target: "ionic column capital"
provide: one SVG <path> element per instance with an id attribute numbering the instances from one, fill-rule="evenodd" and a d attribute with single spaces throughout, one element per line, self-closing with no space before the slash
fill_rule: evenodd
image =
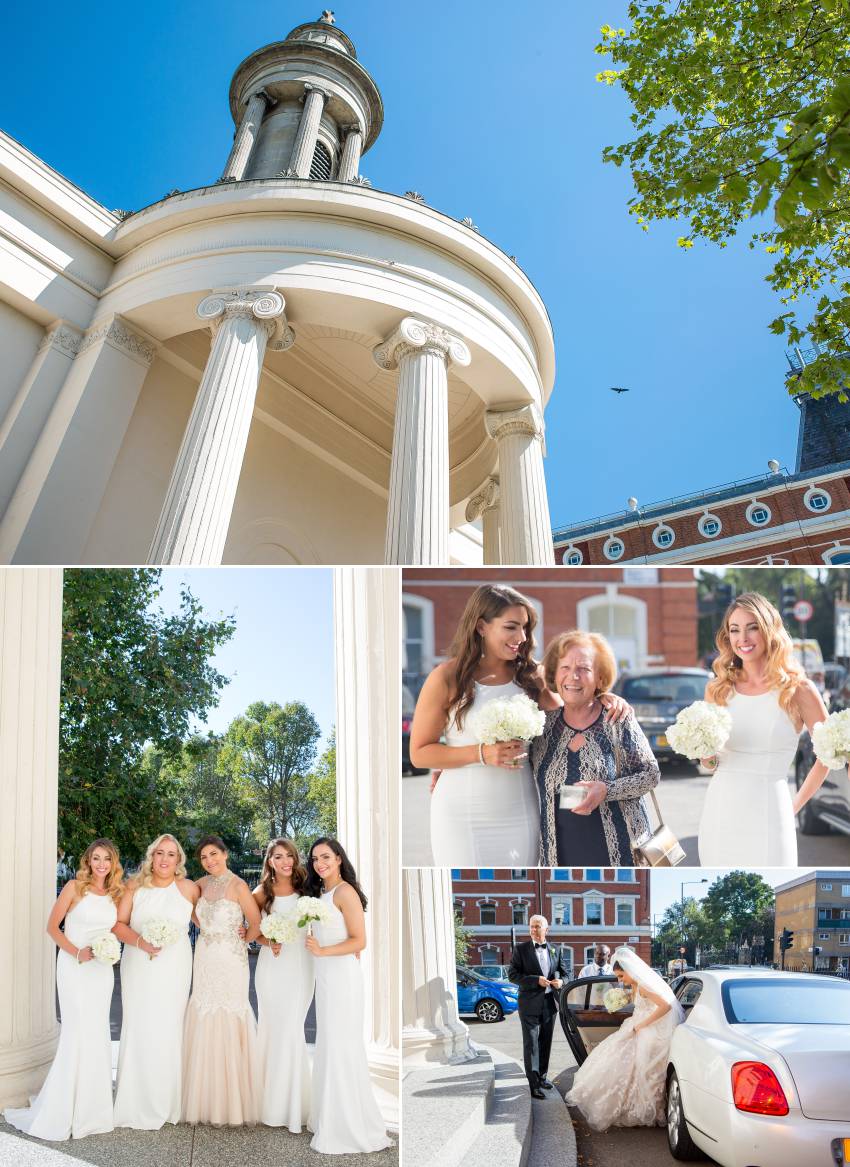
<path id="1" fill-rule="evenodd" d="M 442 356 L 448 366 L 453 363 L 462 366 L 469 366 L 472 355 L 463 340 L 438 325 L 411 317 L 404 318 L 389 337 L 373 349 L 373 357 L 380 368 L 389 371 L 395 370 L 405 353 L 419 351 L 433 351 Z"/>
<path id="2" fill-rule="evenodd" d="M 466 522 L 474 522 L 487 511 L 498 507 L 500 502 L 499 476 L 493 475 L 486 480 L 482 486 L 469 500 L 465 514 Z"/>
<path id="3" fill-rule="evenodd" d="M 498 442 L 507 436 L 520 435 L 535 438 L 543 442 L 545 429 L 542 413 L 536 405 L 530 404 L 511 410 L 485 412 L 485 424 L 488 435 Z"/>
<path id="4" fill-rule="evenodd" d="M 285 301 L 282 295 L 273 288 L 257 287 L 238 287 L 215 290 L 198 304 L 196 311 L 198 317 L 212 326 L 214 336 L 217 330 L 226 320 L 239 317 L 251 319 L 264 329 L 269 339 L 269 347 L 280 350 L 289 348 L 294 341 L 294 334 L 286 321 L 285 312 Z"/>
<path id="5" fill-rule="evenodd" d="M 274 107 L 279 101 L 269 93 L 264 87 L 247 95 L 242 104 L 247 107 L 250 102 L 255 99 L 262 99 L 269 109 Z"/>
<path id="6" fill-rule="evenodd" d="M 340 126 L 340 133 L 343 139 L 346 139 L 353 134 L 359 134 L 362 136 L 363 131 L 359 123 L 351 123 Z"/>
<path id="7" fill-rule="evenodd" d="M 311 93 L 316 93 L 326 102 L 333 96 L 330 91 L 314 84 L 310 82 L 305 82 L 304 87 L 305 92 L 301 100 L 305 102 Z"/>

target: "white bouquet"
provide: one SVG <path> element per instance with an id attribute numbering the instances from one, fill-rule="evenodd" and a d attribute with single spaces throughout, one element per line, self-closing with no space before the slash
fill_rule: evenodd
<path id="1" fill-rule="evenodd" d="M 603 1003 L 609 1013 L 614 1013 L 628 1006 L 631 1002 L 630 995 L 627 990 L 621 987 L 612 987 L 603 994 Z"/>
<path id="2" fill-rule="evenodd" d="M 312 923 L 327 923 L 333 918 L 329 906 L 319 899 L 311 896 L 300 896 L 293 911 L 293 919 L 299 928 L 307 927 L 307 935 L 312 935 Z"/>
<path id="3" fill-rule="evenodd" d="M 271 943 L 280 944 L 288 944 L 294 942 L 297 936 L 295 920 L 291 912 L 285 915 L 280 913 L 273 912 L 263 917 L 260 927 L 260 931 Z"/>
<path id="4" fill-rule="evenodd" d="M 115 935 L 111 931 L 96 936 L 91 945 L 94 958 L 99 962 L 113 966 L 120 958 L 120 943 Z"/>
<path id="5" fill-rule="evenodd" d="M 843 769 L 850 759 L 850 708 L 829 715 L 826 720 L 815 725 L 811 735 L 815 754 L 818 760 L 830 769 Z"/>
<path id="6" fill-rule="evenodd" d="M 667 737 L 672 748 L 678 753 L 692 760 L 715 757 L 728 741 L 732 726 L 731 715 L 725 707 L 700 700 L 681 710 L 677 715 L 675 723 L 666 729 Z"/>
<path id="7" fill-rule="evenodd" d="M 142 927 L 141 936 L 146 942 L 158 948 L 165 948 L 176 942 L 180 935 L 180 929 L 171 919 L 154 917 L 145 922 Z M 149 954 L 149 959 L 153 959 L 153 955 Z"/>
<path id="8" fill-rule="evenodd" d="M 545 714 L 531 698 L 522 692 L 509 698 L 498 698 L 487 701 L 479 710 L 470 714 L 468 724 L 471 731 L 483 746 L 513 740 L 529 741 L 541 734 L 545 723 Z"/>

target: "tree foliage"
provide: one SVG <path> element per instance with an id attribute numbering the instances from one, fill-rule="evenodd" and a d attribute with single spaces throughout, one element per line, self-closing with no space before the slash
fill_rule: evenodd
<path id="1" fill-rule="evenodd" d="M 629 207 L 644 230 L 652 220 L 683 219 L 689 227 L 678 243 L 688 249 L 699 238 L 723 245 L 744 226 L 751 228 L 750 248 L 763 247 L 775 260 L 767 279 L 786 308 L 769 326 L 794 346 L 810 340 L 821 353 L 788 387 L 793 391 L 836 392 L 846 401 L 845 385 L 850 384 L 850 279 L 847 274 L 850 255 L 850 7 L 845 0 L 637 0 L 629 5 L 629 30 L 603 26 L 597 53 L 610 57 L 613 67 L 598 74 L 599 81 L 621 86 L 631 103 L 635 137 L 602 153 L 606 161 L 630 167 L 636 193 Z"/>
<path id="2" fill-rule="evenodd" d="M 464 923 L 460 910 L 454 910 L 453 915 L 453 921 L 455 952 L 455 960 L 457 965 L 466 966 L 469 948 L 473 938 L 473 933 Z"/>
<path id="3" fill-rule="evenodd" d="M 232 619 L 206 620 L 196 599 L 184 588 L 179 611 L 167 614 L 155 606 L 161 573 L 159 569 L 70 569 L 65 572 L 63 596 L 63 649 L 60 707 L 59 846 L 70 862 L 98 835 L 111 836 L 125 858 L 138 860 L 151 838 L 174 822 L 174 788 L 158 769 L 141 765 L 147 742 L 167 758 L 178 756 L 192 716 L 205 717 L 227 680 L 210 662 L 214 652 L 234 633 Z"/>
<path id="4" fill-rule="evenodd" d="M 739 950 L 746 944 L 752 952 L 769 954 L 773 931 L 774 909 L 774 890 L 754 871 L 733 870 L 714 880 L 701 902 L 689 896 L 684 901 L 671 904 L 665 911 L 653 944 L 653 959 L 660 964 L 677 954 L 679 945 L 685 943 L 692 953 L 697 946 L 705 952 L 709 951 L 736 961 Z"/>

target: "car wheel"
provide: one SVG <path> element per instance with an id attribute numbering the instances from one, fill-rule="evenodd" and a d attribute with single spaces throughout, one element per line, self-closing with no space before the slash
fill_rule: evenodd
<path id="1" fill-rule="evenodd" d="M 490 999 L 483 999 L 476 1004 L 475 1008 L 475 1012 L 480 1021 L 487 1023 L 498 1022 L 502 1020 L 504 1015 L 502 1007 L 497 1001 Z"/>
<path id="2" fill-rule="evenodd" d="M 830 827 L 820 819 L 813 804 L 814 798 L 802 807 L 797 817 L 800 832 L 804 835 L 824 835 L 830 833 Z M 806 774 L 801 767 L 796 767 L 795 772 L 795 783 L 798 791 L 805 780 Z"/>
<path id="3" fill-rule="evenodd" d="M 685 1118 L 679 1082 L 675 1070 L 671 1070 L 668 1081 L 667 1096 L 667 1136 L 670 1153 L 676 1160 L 687 1161 L 702 1158 L 702 1153 L 692 1141 Z"/>

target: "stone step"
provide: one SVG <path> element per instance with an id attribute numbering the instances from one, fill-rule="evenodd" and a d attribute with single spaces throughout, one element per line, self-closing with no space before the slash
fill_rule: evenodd
<path id="1" fill-rule="evenodd" d="M 529 1156 L 532 1144 L 532 1102 L 523 1068 L 518 1062 L 497 1050 L 489 1049 L 495 1072 L 495 1082 L 485 1123 L 474 1143 L 468 1149 L 462 1161 L 463 1167 L 532 1167 Z M 559 1157 L 548 1160 L 547 1167 L 562 1163 Z"/>
<path id="2" fill-rule="evenodd" d="M 473 1059 L 452 1065 L 440 1064 L 420 1066 L 405 1071 L 402 1086 L 402 1110 L 404 1117 L 402 1167 L 463 1167 L 465 1155 L 478 1138 L 485 1124 L 496 1079 L 496 1073 L 491 1051 L 479 1047 Z"/>

